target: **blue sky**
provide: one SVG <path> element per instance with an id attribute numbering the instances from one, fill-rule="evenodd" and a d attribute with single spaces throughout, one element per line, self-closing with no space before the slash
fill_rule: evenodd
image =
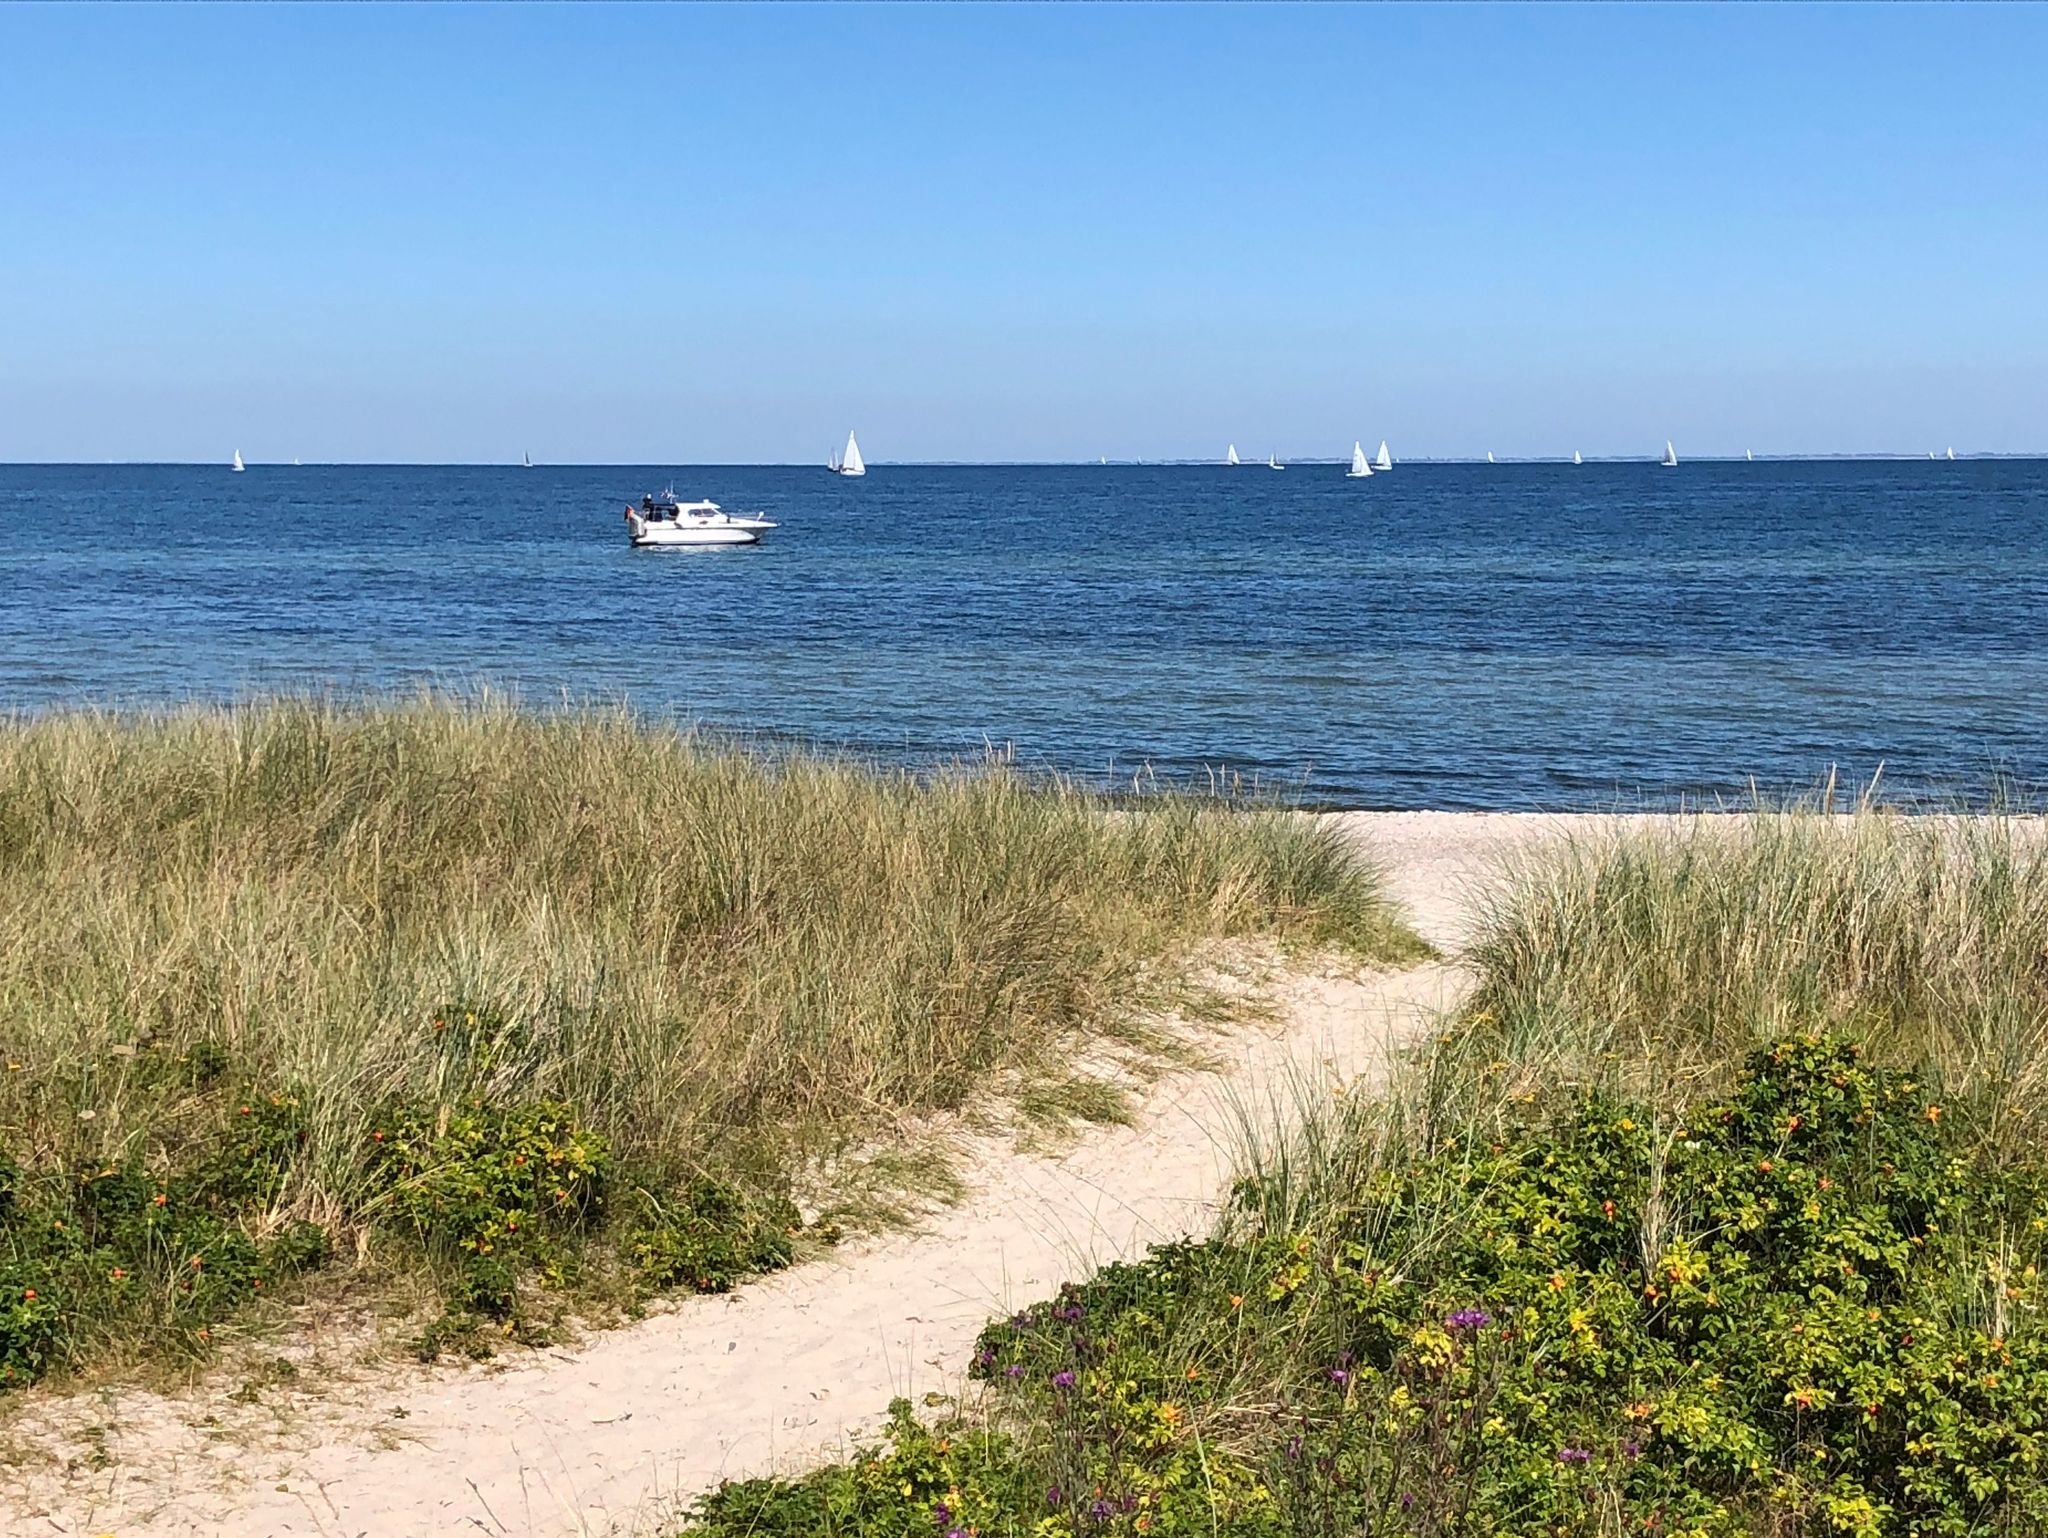
<path id="1" fill-rule="evenodd" d="M 1073 7 L 91 7 L 0 6 L 0 457 L 495 461 L 820 461 L 855 424 L 871 459 L 1209 456 L 1233 439 L 1243 452 L 1332 455 L 1385 436 L 1407 455 L 1693 452 L 2048 449 L 2048 8 Z"/>

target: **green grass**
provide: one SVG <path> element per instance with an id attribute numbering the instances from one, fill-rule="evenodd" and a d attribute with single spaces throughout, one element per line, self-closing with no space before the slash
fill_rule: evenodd
<path id="1" fill-rule="evenodd" d="M 792 1183 L 829 1208 L 842 1162 L 853 1208 L 884 1211 L 889 1149 L 915 1121 L 1037 1085 L 1036 1113 L 1113 1114 L 1101 1091 L 1065 1085 L 1074 1047 L 1143 1052 L 1151 1011 L 1201 1000 L 1194 975 L 1217 941 L 1242 936 L 1384 957 L 1415 951 L 1367 872 L 1330 834 L 1284 810 L 1167 795 L 1114 807 L 1071 786 L 981 765 L 919 779 L 806 756 L 768 758 L 602 710 L 525 714 L 500 702 L 427 699 L 359 707 L 301 700 L 143 716 L 62 714 L 0 725 L 0 1351 L 14 1379 L 167 1348 L 195 1349 L 252 1294 L 350 1257 L 360 1273 L 426 1271 L 446 1292 L 456 1338 L 518 1333 L 536 1283 L 593 1296 L 616 1282 L 715 1285 L 788 1256 Z"/>
<path id="2" fill-rule="evenodd" d="M 906 1405 L 877 1447 L 805 1480 L 735 1483 L 703 1501 L 685 1530 L 718 1537 L 974 1530 L 986 1536 L 1617 1538 L 1646 1533 L 1704 1538 L 2028 1538 L 2048 1530 L 2048 1169 L 2037 1120 L 2048 978 L 2048 882 L 2038 830 L 2019 822 L 1917 822 L 1869 812 L 1723 819 L 1690 832 L 1633 829 L 1522 862 L 1485 916 L 1473 999 L 1375 1100 L 1304 1083 L 1293 1115 L 1248 1141 L 1237 1202 L 1214 1234 L 1102 1272 L 984 1333 L 973 1395 L 915 1418 Z"/>

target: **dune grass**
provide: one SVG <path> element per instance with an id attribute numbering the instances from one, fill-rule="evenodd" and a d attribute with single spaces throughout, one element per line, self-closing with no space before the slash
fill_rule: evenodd
<path id="1" fill-rule="evenodd" d="M 1647 1533 L 1703 1538 L 2018 1538 L 2048 1529 L 2048 1154 L 2040 1139 L 2042 1027 L 2048 1016 L 2048 866 L 2038 825 L 2009 820 L 1910 820 L 1868 810 L 1849 818 L 1793 813 L 1618 827 L 1526 859 L 1505 874 L 1472 952 L 1476 990 L 1380 1096 L 1335 1096 L 1305 1079 L 1289 1115 L 1249 1120 L 1237 1202 L 1213 1234 L 1101 1272 L 983 1333 L 973 1397 L 922 1421 L 905 1405 L 877 1447 L 802 1481 L 734 1483 L 700 1503 L 684 1529 L 712 1536 L 967 1530 L 997 1534 L 1604 1538 Z"/>
<path id="2" fill-rule="evenodd" d="M 1466 1018 L 1473 1052 L 1544 1084 L 1601 1084 L 1640 1095 L 1685 1097 L 1714 1089 L 1759 1044 L 1816 1031 L 1850 1034 L 1887 1061 L 1938 1072 L 1955 1108 L 1998 1145 L 2039 1141 L 2048 1107 L 2048 844 L 2039 821 L 2009 816 L 1909 817 L 1870 808 L 1849 816 L 1800 810 L 1747 816 L 1695 818 L 1589 834 L 1563 849 L 1509 867 L 1474 954 L 1482 979 Z"/>
<path id="3" fill-rule="evenodd" d="M 1143 1045 L 1148 1013 L 1193 998 L 1195 972 L 1216 940 L 1246 936 L 1388 957 L 1415 950 L 1367 871 L 1328 833 L 1284 810 L 1165 795 L 1124 806 L 991 764 L 917 778 L 804 756 L 769 758 L 603 710 L 526 714 L 499 701 L 426 698 L 359 706 L 301 700 L 143 716 L 67 713 L 0 725 L 0 1286 L 21 1293 L 10 1369 L 17 1380 L 166 1337 L 192 1347 L 231 1300 L 204 1296 L 222 1274 L 255 1291 L 338 1252 L 437 1265 L 461 1321 L 512 1321 L 533 1275 L 571 1287 L 599 1270 L 589 1238 L 653 1284 L 715 1285 L 786 1257 L 790 1186 L 852 1151 L 886 1149 L 909 1121 L 1043 1082 L 1066 1084 L 1076 1044 Z M 1106 1115 L 1098 1093 L 1066 1087 L 1049 1100 Z"/>

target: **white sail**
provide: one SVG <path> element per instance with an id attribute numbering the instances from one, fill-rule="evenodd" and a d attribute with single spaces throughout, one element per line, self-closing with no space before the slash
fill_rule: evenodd
<path id="1" fill-rule="evenodd" d="M 1677 467 L 1678 461 L 1674 446 L 1668 439 L 1662 462 L 1663 467 Z"/>
<path id="2" fill-rule="evenodd" d="M 1572 459 L 1572 461 L 1575 466 L 1583 464 L 1582 454 L 1575 449 Z"/>
<path id="3" fill-rule="evenodd" d="M 838 473 L 845 476 L 861 476 L 865 474 L 865 467 L 854 432 L 850 431 L 845 450 L 836 468 Z"/>
<path id="4" fill-rule="evenodd" d="M 1487 461 L 1490 465 L 1496 463 L 1494 455 L 1491 451 L 1488 451 L 1487 456 Z"/>
<path id="5" fill-rule="evenodd" d="M 244 471 L 245 467 L 242 457 L 237 449 L 234 453 L 232 461 L 232 470 L 238 472 Z"/>
<path id="6" fill-rule="evenodd" d="M 1745 452 L 1746 462 L 1753 462 L 1754 458 L 1753 451 L 1747 450 Z"/>
<path id="7" fill-rule="evenodd" d="M 1240 465 L 1240 459 L 1233 443 L 1228 448 L 1224 464 L 1234 467 Z"/>
<path id="8" fill-rule="evenodd" d="M 1392 462 L 1387 441 L 1383 439 L 1378 449 L 1373 468 L 1379 471 L 1389 471 L 1392 467 Z"/>
<path id="9" fill-rule="evenodd" d="M 1282 470 L 1285 468 L 1277 459 L 1277 454 L 1269 454 L 1268 468 L 1272 470 Z"/>
<path id="10" fill-rule="evenodd" d="M 1351 477 L 1369 477 L 1373 472 L 1360 443 L 1355 442 L 1353 455 L 1347 475 Z"/>
<path id="11" fill-rule="evenodd" d="M 1947 449 L 1946 458 L 1950 461 L 1955 460 L 1956 456 L 1952 446 Z"/>

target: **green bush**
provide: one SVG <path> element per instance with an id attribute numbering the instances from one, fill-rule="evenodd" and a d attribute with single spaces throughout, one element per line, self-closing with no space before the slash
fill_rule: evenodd
<path id="1" fill-rule="evenodd" d="M 899 1417 L 890 1447 L 798 1487 L 734 1486 L 698 1508 L 695 1530 L 707 1533 L 890 1532 L 899 1499 L 931 1500 L 934 1483 L 983 1493 L 976 1525 L 985 1534 L 1478 1535 L 1860 1535 L 1869 1538 L 1955 1538 L 2048 1532 L 2048 1338 L 2040 1319 L 2048 1192 L 2038 1167 L 1992 1166 L 1951 1135 L 1939 1094 L 1910 1075 L 1872 1067 L 1854 1044 L 1809 1037 L 1753 1056 L 1728 1097 L 1675 1121 L 1601 1095 L 1580 1096 L 1524 1123 L 1384 1169 L 1311 1232 L 1258 1232 L 1162 1248 L 1143 1264 L 1115 1266 L 983 1333 L 973 1371 L 990 1385 L 987 1438 L 956 1417 L 925 1433 Z M 943 1443 L 954 1449 L 931 1475 L 909 1472 Z M 896 1483 L 855 1474 L 903 1469 Z"/>
<path id="2" fill-rule="evenodd" d="M 321 1266 L 327 1260 L 327 1235 L 316 1224 L 274 1220 L 272 1208 L 285 1163 L 303 1135 L 303 1114 L 296 1096 L 242 1090 L 224 1100 L 222 1126 L 199 1142 L 185 1166 L 153 1171 L 133 1162 L 90 1166 L 70 1172 L 31 1171 L 0 1153 L 0 1386 L 16 1386 L 84 1360 L 105 1337 L 139 1333 L 148 1347 L 186 1352 L 204 1349 L 215 1327 L 283 1278 Z"/>
<path id="3" fill-rule="evenodd" d="M 676 1202 L 650 1203 L 651 1222 L 635 1231 L 629 1250 L 643 1285 L 660 1290 L 686 1285 L 700 1292 L 725 1292 L 746 1275 L 782 1269 L 792 1260 L 791 1237 L 802 1223 L 796 1209 L 786 1198 L 758 1204 L 724 1183 L 702 1178 L 692 1182 Z"/>

